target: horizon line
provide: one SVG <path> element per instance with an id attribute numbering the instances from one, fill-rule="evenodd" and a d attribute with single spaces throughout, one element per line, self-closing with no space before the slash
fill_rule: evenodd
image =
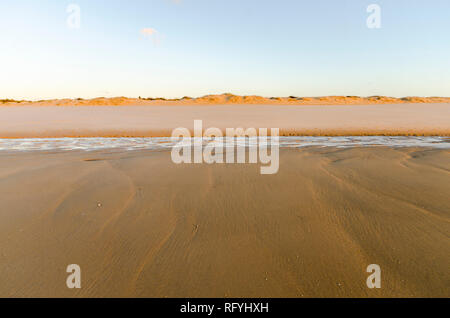
<path id="1" fill-rule="evenodd" d="M 401 100 L 417 98 L 450 99 L 450 96 L 412 95 L 397 97 L 386 95 L 369 95 L 365 96 L 361 95 L 327 95 L 305 96 L 290 95 L 288 96 L 268 96 L 252 94 L 250 95 L 241 95 L 230 93 L 226 93 L 216 94 L 212 93 L 210 94 L 202 95 L 194 97 L 187 95 L 180 97 L 173 98 L 165 97 L 144 97 L 140 96 L 134 97 L 119 95 L 108 97 L 104 96 L 90 97 L 70 97 L 37 99 L 39 98 L 28 99 L 0 98 L 0 103 L 22 103 L 31 102 L 62 101 L 66 100 L 79 101 L 84 101 L 104 99 L 109 100 L 120 99 L 152 101 L 169 101 L 198 100 L 210 97 L 231 97 L 244 98 L 248 97 L 268 99 L 268 100 L 287 99 L 295 99 L 299 100 L 306 99 L 335 98 L 355 98 L 364 99 L 383 98 Z"/>

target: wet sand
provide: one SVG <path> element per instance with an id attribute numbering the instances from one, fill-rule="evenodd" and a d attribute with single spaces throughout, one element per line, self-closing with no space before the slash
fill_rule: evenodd
<path id="1" fill-rule="evenodd" d="M 193 105 L 175 106 L 10 106 L 0 107 L 0 138 L 71 137 L 136 137 L 171 136 L 172 130 L 178 127 L 193 129 L 194 120 L 203 119 L 203 128 L 216 127 L 223 131 L 227 128 L 279 128 L 281 135 L 349 136 L 374 135 L 431 135 L 450 136 L 449 120 L 450 116 L 450 103 L 419 103 L 413 104 L 347 105 L 316 105 L 312 106 L 298 105 L 219 105 L 197 106 Z"/>
<path id="2" fill-rule="evenodd" d="M 124 152 L 66 152 L 0 153 L 0 297 L 129 297 L 450 297 L 450 150 L 409 148 L 395 149 L 384 147 L 340 149 L 330 148 L 282 149 L 280 155 L 280 171 L 274 175 L 260 175 L 259 164 L 172 165 L 169 152 L 142 151 Z M 71 290 L 66 287 L 66 266 L 79 263 L 82 271 L 82 289 Z M 366 267 L 372 263 L 381 265 L 382 289 L 368 289 Z"/>

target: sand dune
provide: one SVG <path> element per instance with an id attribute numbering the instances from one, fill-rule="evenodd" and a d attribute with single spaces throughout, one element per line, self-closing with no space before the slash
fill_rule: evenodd
<path id="1" fill-rule="evenodd" d="M 410 97 L 398 98 L 383 96 L 372 96 L 368 97 L 348 96 L 299 97 L 294 96 L 286 97 L 241 96 L 230 94 L 222 94 L 220 95 L 208 95 L 196 98 L 189 97 L 185 97 L 178 99 L 154 98 L 136 98 L 118 97 L 108 98 L 102 97 L 91 99 L 58 99 L 35 101 L 17 101 L 5 99 L 0 100 L 0 106 L 14 106 L 21 105 L 28 106 L 32 105 L 39 106 L 116 106 L 139 105 L 176 105 L 180 106 L 185 105 L 219 105 L 234 104 L 243 105 L 247 104 L 282 105 L 361 105 L 384 104 L 421 103 L 450 103 L 450 97 Z"/>
<path id="2" fill-rule="evenodd" d="M 204 297 L 450 297 L 449 283 L 450 251 L 450 154 L 449 150 L 395 149 L 375 148 L 281 150 L 280 173 L 268 176 L 259 175 L 259 165 L 173 165 L 168 152 L 80 152 L 1 154 L 0 161 L 0 296 L 99 297 L 111 296 Z M 80 264 L 82 271 L 82 289 L 70 290 L 65 285 L 67 264 Z M 368 289 L 366 268 L 371 263 L 380 264 L 382 272 L 382 289 Z"/>

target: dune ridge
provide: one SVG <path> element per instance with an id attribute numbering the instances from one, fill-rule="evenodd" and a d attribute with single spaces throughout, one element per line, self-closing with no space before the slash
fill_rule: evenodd
<path id="1" fill-rule="evenodd" d="M 295 96 L 283 97 L 265 97 L 253 95 L 247 96 L 243 96 L 226 93 L 225 94 L 207 95 L 195 98 L 186 96 L 182 98 L 175 99 L 161 98 L 145 98 L 113 97 L 109 98 L 105 97 L 101 97 L 89 99 L 78 98 L 74 99 L 54 99 L 34 101 L 6 99 L 0 99 L 0 106 L 16 106 L 20 105 L 53 106 L 116 106 L 139 105 L 165 105 L 169 106 L 174 105 L 218 105 L 235 104 L 294 105 L 358 105 L 420 103 L 450 103 L 450 97 L 421 97 L 413 96 L 400 98 L 384 96 L 371 96 L 367 97 L 355 96 L 332 96 L 310 97 L 299 97 Z"/>

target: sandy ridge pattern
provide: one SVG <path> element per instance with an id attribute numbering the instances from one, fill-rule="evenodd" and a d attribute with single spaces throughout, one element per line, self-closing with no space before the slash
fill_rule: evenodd
<path id="1" fill-rule="evenodd" d="M 449 297 L 450 234 L 450 151 L 419 148 L 362 148 L 340 149 L 329 147 L 280 151 L 280 173 L 262 177 L 256 165 L 174 165 L 170 159 L 170 152 L 75 152 L 2 154 L 0 161 L 0 297 L 332 297 Z M 82 271 L 82 289 L 72 290 L 65 286 L 67 264 L 80 264 Z M 368 289 L 366 267 L 373 263 L 382 266 L 382 289 Z"/>

